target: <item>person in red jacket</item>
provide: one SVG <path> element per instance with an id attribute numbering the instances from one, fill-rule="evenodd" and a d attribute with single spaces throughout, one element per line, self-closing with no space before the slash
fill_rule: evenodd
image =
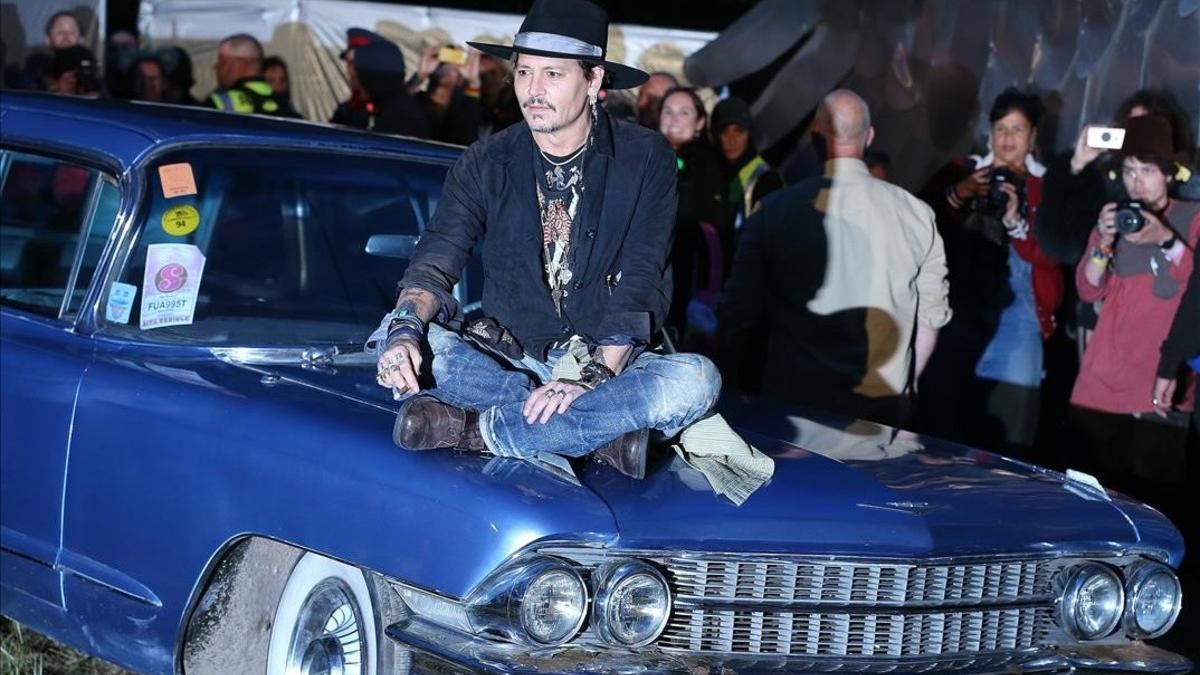
<path id="1" fill-rule="evenodd" d="M 1110 202 L 1103 207 L 1075 273 L 1080 299 L 1086 302 L 1104 302 L 1094 334 L 1086 349 L 1071 397 L 1075 462 L 1100 473 L 1119 487 L 1151 492 L 1160 499 L 1182 480 L 1186 463 L 1187 414 L 1192 408 L 1190 381 L 1174 389 L 1175 401 L 1156 400 L 1156 380 L 1160 359 L 1160 348 L 1177 313 L 1194 263 L 1194 250 L 1200 238 L 1200 203 L 1176 200 L 1169 195 L 1180 156 L 1172 150 L 1170 122 L 1160 116 L 1142 116 L 1128 121 L 1123 147 L 1115 157 L 1115 165 L 1134 204 Z"/>
<path id="2" fill-rule="evenodd" d="M 1034 139 L 1043 108 L 1039 97 L 1010 88 L 997 97 L 988 116 L 991 123 L 987 154 L 960 161 L 940 172 L 922 194 L 936 211 L 947 254 L 953 318 L 940 342 L 922 387 L 922 417 L 929 417 L 928 407 L 938 411 L 933 430 L 996 449 L 1021 454 L 1033 445 L 1038 419 L 1040 389 L 1043 373 L 1043 342 L 1055 332 L 1055 313 L 1064 297 L 1064 271 L 1042 251 L 1030 227 L 1042 198 L 1042 178 L 1046 168 L 1034 158 Z M 975 375 L 964 388 L 964 372 Z"/>

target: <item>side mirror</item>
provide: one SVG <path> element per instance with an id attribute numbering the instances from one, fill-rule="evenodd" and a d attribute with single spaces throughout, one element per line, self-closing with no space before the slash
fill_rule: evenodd
<path id="1" fill-rule="evenodd" d="M 365 250 L 368 255 L 406 259 L 411 258 L 419 237 L 412 235 L 377 234 L 369 237 Z"/>

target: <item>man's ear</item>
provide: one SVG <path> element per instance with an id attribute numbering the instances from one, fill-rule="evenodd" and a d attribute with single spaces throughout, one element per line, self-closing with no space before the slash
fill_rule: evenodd
<path id="1" fill-rule="evenodd" d="M 868 130 L 867 138 L 865 147 L 869 147 L 872 145 L 875 138 L 875 129 L 872 125 Z"/>

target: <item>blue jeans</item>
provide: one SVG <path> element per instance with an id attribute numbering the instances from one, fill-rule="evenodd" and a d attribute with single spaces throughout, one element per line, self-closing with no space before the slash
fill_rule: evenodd
<path id="1" fill-rule="evenodd" d="M 554 365 L 565 350 L 552 350 L 544 362 L 527 355 L 517 360 L 484 351 L 443 326 L 429 325 L 428 340 L 432 355 L 431 369 L 435 386 L 423 392 L 447 404 L 480 411 L 480 432 L 488 449 L 498 456 L 531 458 L 545 452 L 568 456 L 582 456 L 625 433 L 649 427 L 671 437 L 704 416 L 714 406 L 720 390 L 720 376 L 714 365 L 702 355 L 642 353 L 619 375 L 603 385 L 578 397 L 566 412 L 554 415 L 547 423 L 527 423 L 521 410 L 532 390 L 549 381 Z"/>

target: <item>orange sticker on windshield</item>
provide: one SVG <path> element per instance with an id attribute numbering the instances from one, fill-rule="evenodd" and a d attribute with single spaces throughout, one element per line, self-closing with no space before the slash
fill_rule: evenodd
<path id="1" fill-rule="evenodd" d="M 197 189 L 191 166 L 187 162 L 160 166 L 158 170 L 163 193 L 166 199 L 197 194 Z"/>

